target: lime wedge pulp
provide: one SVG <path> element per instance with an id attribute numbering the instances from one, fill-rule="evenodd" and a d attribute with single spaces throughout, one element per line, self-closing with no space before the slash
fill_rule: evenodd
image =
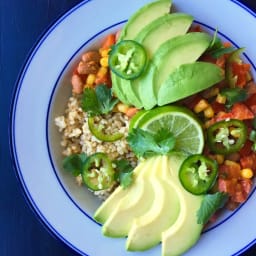
<path id="1" fill-rule="evenodd" d="M 161 129 L 169 129 L 173 134 L 176 140 L 174 151 L 181 151 L 185 152 L 189 154 L 198 154 L 202 153 L 204 145 L 204 136 L 202 127 L 199 120 L 197 118 L 191 111 L 184 107 L 176 106 L 165 106 L 163 107 L 158 107 L 143 113 L 136 121 L 133 125 L 133 129 L 137 127 L 148 131 L 153 133 L 157 133 Z"/>

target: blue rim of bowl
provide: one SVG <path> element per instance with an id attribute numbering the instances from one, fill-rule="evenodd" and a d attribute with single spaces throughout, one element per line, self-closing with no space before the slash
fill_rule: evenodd
<path id="1" fill-rule="evenodd" d="M 22 173 L 17 155 L 16 148 L 14 133 L 15 123 L 16 103 L 19 96 L 19 92 L 22 85 L 22 82 L 28 68 L 33 58 L 37 51 L 51 32 L 67 17 L 82 6 L 94 0 L 85 0 L 80 3 L 76 5 L 64 14 L 59 18 L 53 24 L 49 26 L 37 41 L 31 50 L 23 66 L 17 79 L 13 93 L 10 112 L 9 139 L 10 148 L 12 160 L 17 178 L 23 190 L 23 194 L 28 204 L 39 220 L 47 230 L 57 238 L 62 241 L 64 245 L 78 253 L 85 256 L 90 256 L 76 247 L 64 238 L 48 221 L 41 212 L 37 206 L 30 193 L 25 183 L 23 178 Z M 80 208 L 67 192 L 59 178 L 54 166 L 50 151 L 48 136 L 48 120 L 51 102 L 55 90 L 63 71 L 62 71 L 56 82 L 52 92 L 48 107 L 46 126 L 46 131 L 48 152 L 53 169 L 55 173 L 57 179 L 66 194 L 73 203 L 90 219 L 95 222 L 85 211 Z M 245 251 L 256 243 L 256 239 L 255 239 L 235 253 L 230 256 L 235 256 L 239 255 Z M 256 14 L 249 8 L 236 0 L 229 0 L 248 12 L 256 18 Z M 96 34 L 85 43 L 81 47 L 81 48 L 103 32 L 109 29 L 121 24 L 126 21 L 122 21 L 102 30 Z M 207 232 L 218 226 L 234 215 L 243 205 L 243 203 L 238 209 L 221 222 L 205 231 Z M 213 28 L 203 23 L 196 22 L 212 30 L 214 30 Z M 246 55 L 245 56 L 252 65 L 255 70 L 254 65 Z M 252 196 L 256 189 L 255 187 L 248 199 Z M 75 54 L 69 59 L 71 60 Z M 220 34 L 225 37 L 221 32 Z M 64 70 L 66 66 L 62 69 Z M 229 38 L 229 40 L 233 43 Z"/>

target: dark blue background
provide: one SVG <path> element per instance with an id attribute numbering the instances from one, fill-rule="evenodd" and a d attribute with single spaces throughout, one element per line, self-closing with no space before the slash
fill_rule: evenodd
<path id="1" fill-rule="evenodd" d="M 76 4 L 81 0 L 0 0 L 0 90 L 0 159 L 0 256 L 55 256 L 78 255 L 68 248 L 61 242 L 53 237 L 44 227 L 30 208 L 23 195 L 23 192 L 18 181 L 15 176 L 14 168 L 12 164 L 9 150 L 8 133 L 9 113 L 12 95 L 18 75 L 30 51 L 42 34 L 57 18 Z M 252 9 L 256 10 L 256 4 L 255 0 L 242 0 Z M 256 255 L 256 245 L 255 250 L 251 249 L 244 255 Z M 252 33 L 256 33 L 254 28 L 247 28 Z M 118 255 L 106 255 L 109 256 L 120 256 Z M 37 163 L 34 163 L 36 169 Z"/>

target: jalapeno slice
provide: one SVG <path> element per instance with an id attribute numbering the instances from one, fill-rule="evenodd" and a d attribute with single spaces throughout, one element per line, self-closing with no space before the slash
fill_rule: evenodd
<path id="1" fill-rule="evenodd" d="M 147 55 L 145 50 L 143 46 L 137 42 L 132 40 L 125 40 L 121 41 L 113 47 L 110 53 L 109 58 L 109 66 L 112 71 L 117 75 L 124 79 L 130 80 L 139 77 L 144 70 L 147 62 Z"/>
<path id="2" fill-rule="evenodd" d="M 114 172 L 111 161 L 106 154 L 102 153 L 96 153 L 88 157 L 88 158 L 83 166 L 82 171 L 82 177 L 85 184 L 88 188 L 94 191 L 103 190 L 110 188 L 113 185 L 114 181 Z"/>
<path id="3" fill-rule="evenodd" d="M 227 60 L 226 69 L 226 75 L 227 81 L 229 85 L 231 88 L 235 88 L 236 86 L 237 80 L 237 76 L 234 76 L 232 69 L 232 63 L 237 62 L 235 63 L 239 63 L 242 62 L 240 58 L 240 54 L 242 54 L 244 50 L 244 48 L 239 48 L 232 53 Z"/>
<path id="4" fill-rule="evenodd" d="M 235 119 L 232 119 L 228 120 L 224 120 L 216 123 L 209 127 L 207 131 L 207 139 L 208 145 L 211 151 L 218 154 L 224 154 L 224 155 L 232 153 L 237 152 L 241 149 L 246 141 L 247 137 L 247 129 L 246 125 L 242 121 Z"/>
<path id="5" fill-rule="evenodd" d="M 99 125 L 98 127 L 94 122 L 94 118 L 93 117 L 89 117 L 88 120 L 88 125 L 91 132 L 96 138 L 102 141 L 109 142 L 113 142 L 118 140 L 122 138 L 123 136 L 123 134 L 122 133 L 106 134 L 103 132 L 103 127 Z"/>
<path id="6" fill-rule="evenodd" d="M 218 171 L 218 167 L 217 162 L 209 158 L 202 155 L 191 155 L 183 162 L 180 168 L 179 173 L 179 178 L 181 183 L 186 190 L 193 194 L 197 195 L 204 194 L 212 188 L 216 181 Z"/>

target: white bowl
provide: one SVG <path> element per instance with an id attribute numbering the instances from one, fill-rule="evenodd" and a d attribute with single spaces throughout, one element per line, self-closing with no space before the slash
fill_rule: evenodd
<path id="1" fill-rule="evenodd" d="M 63 114 L 68 99 L 71 94 L 70 78 L 73 68 L 77 64 L 82 52 L 86 49 L 97 47 L 104 35 L 117 30 L 121 27 L 130 15 L 149 0 L 132 0 L 128 1 L 112 0 L 106 1 L 93 0 L 82 2 L 64 15 L 47 31 L 35 48 L 25 66 L 18 82 L 12 108 L 11 119 L 11 142 L 13 157 L 18 175 L 27 196 L 34 209 L 50 230 L 69 246 L 82 255 L 98 256 L 109 255 L 160 255 L 160 245 L 144 253 L 130 253 L 125 251 L 125 239 L 115 239 L 107 238 L 101 235 L 101 226 L 92 219 L 93 213 L 100 203 L 87 189 L 78 187 L 75 183 L 73 177 L 62 169 L 61 164 L 62 159 L 60 143 L 61 137 L 53 121 L 56 116 Z M 253 30 L 256 26 L 256 15 L 237 1 L 225 0 L 174 0 L 175 9 L 193 15 L 198 23 L 211 33 L 217 28 L 221 37 L 232 42 L 236 47 L 246 47 L 243 58 L 252 65 L 253 73 L 255 78 L 256 53 L 255 48 L 256 34 Z M 256 242 L 256 224 L 254 218 L 256 196 L 254 187 L 253 191 L 247 201 L 234 212 L 227 212 L 212 226 L 205 231 L 196 246 L 185 254 L 189 256 L 210 255 L 238 255 Z M 113 13 L 108 12 L 113 9 Z"/>

